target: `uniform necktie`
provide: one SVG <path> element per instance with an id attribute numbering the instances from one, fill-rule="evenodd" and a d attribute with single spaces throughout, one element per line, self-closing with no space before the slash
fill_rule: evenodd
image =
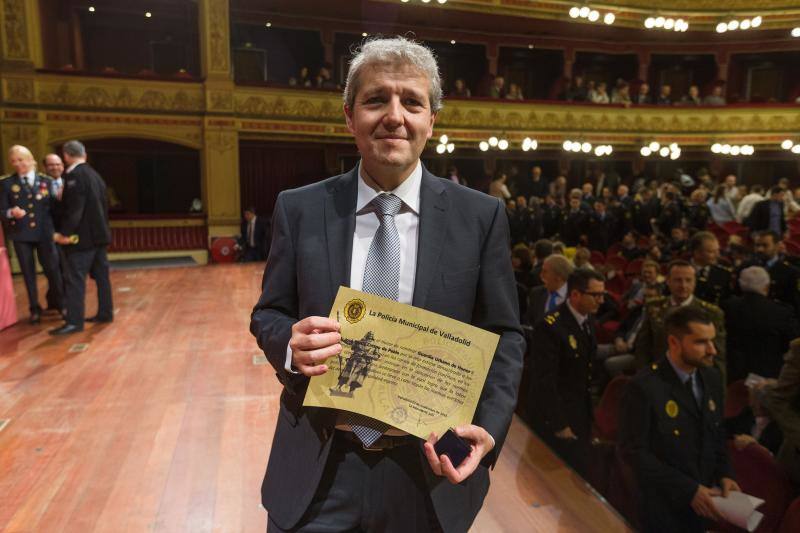
<path id="1" fill-rule="evenodd" d="M 700 404 L 700 399 L 696 394 L 694 385 L 695 379 L 695 373 L 692 373 L 686 381 L 684 385 L 689 392 L 691 396 L 695 401 L 696 404 L 699 408 Z"/>
<path id="2" fill-rule="evenodd" d="M 585 319 L 583 323 L 582 328 L 588 339 L 591 341 L 593 337 L 589 321 L 589 319 Z"/>
<path id="3" fill-rule="evenodd" d="M 550 313 L 554 311 L 557 307 L 557 303 L 558 291 L 550 291 L 549 296 L 550 294 L 547 304 L 546 313 Z"/>
<path id="4" fill-rule="evenodd" d="M 382 193 L 371 202 L 375 207 L 380 224 L 368 251 L 365 267 L 362 286 L 362 291 L 382 296 L 389 299 L 397 300 L 399 295 L 400 257 L 400 240 L 394 217 L 399 211 L 402 205 L 401 199 L 393 194 Z M 371 446 L 390 426 L 386 424 L 356 413 L 345 412 L 345 421 L 366 447 Z"/>

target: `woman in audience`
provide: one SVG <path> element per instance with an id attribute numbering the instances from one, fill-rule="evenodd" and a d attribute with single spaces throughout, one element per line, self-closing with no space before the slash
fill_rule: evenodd
<path id="1" fill-rule="evenodd" d="M 626 107 L 631 105 L 632 101 L 630 95 L 629 85 L 627 83 L 623 83 L 618 87 L 612 99 L 612 103 L 625 105 Z"/>
<path id="2" fill-rule="evenodd" d="M 505 201 L 509 200 L 511 196 L 510 192 L 506 184 L 507 176 L 505 173 L 498 173 L 491 182 L 489 188 L 489 193 L 490 195 Z"/>
<path id="3" fill-rule="evenodd" d="M 471 92 L 469 88 L 467 88 L 465 82 L 461 77 L 455 80 L 453 91 L 452 90 L 451 96 L 455 97 L 464 98 L 471 97 Z"/>
<path id="4" fill-rule="evenodd" d="M 726 197 L 726 188 L 722 185 L 718 185 L 714 190 L 713 196 L 708 200 L 707 204 L 709 208 L 711 217 L 716 224 L 721 225 L 727 222 L 736 221 L 736 213 L 734 207 L 729 198 Z"/>
<path id="5" fill-rule="evenodd" d="M 523 95 L 521 89 L 519 85 L 515 83 L 511 83 L 509 86 L 508 92 L 506 93 L 505 98 L 511 100 L 524 100 Z"/>
<path id="6" fill-rule="evenodd" d="M 610 100 L 606 88 L 606 83 L 602 82 L 597 85 L 597 88 L 590 96 L 592 102 L 598 104 L 609 104 Z"/>

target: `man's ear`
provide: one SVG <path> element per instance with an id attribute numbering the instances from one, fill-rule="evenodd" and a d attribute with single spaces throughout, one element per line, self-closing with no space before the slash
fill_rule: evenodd
<path id="1" fill-rule="evenodd" d="M 355 133 L 354 128 L 352 110 L 346 103 L 343 107 L 347 127 L 350 132 L 354 134 Z"/>
<path id="2" fill-rule="evenodd" d="M 431 138 L 433 134 L 433 129 L 436 117 L 436 113 L 431 113 L 431 115 L 428 132 L 427 133 L 427 139 Z"/>

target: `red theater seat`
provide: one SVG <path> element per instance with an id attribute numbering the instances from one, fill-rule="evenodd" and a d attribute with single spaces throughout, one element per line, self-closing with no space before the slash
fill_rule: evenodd
<path id="1" fill-rule="evenodd" d="M 743 409 L 749 404 L 749 391 L 742 379 L 737 381 L 733 382 L 727 386 L 724 418 L 730 418 L 735 417 L 740 414 Z"/>
<path id="2" fill-rule="evenodd" d="M 800 531 L 800 497 L 797 497 L 791 504 L 784 515 L 780 526 L 779 533 L 796 533 Z"/>
<path id="3" fill-rule="evenodd" d="M 617 376 L 608 383 L 598 405 L 595 409 L 595 436 L 602 440 L 611 441 L 615 441 L 617 436 L 620 402 L 624 390 L 631 378 L 623 375 L 624 376 Z"/>

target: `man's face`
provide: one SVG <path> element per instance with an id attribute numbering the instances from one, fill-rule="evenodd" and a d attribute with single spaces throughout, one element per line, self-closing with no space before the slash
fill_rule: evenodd
<path id="1" fill-rule="evenodd" d="M 527 202 L 525 197 L 523 196 L 518 196 L 516 200 L 516 205 L 521 208 L 526 208 L 527 206 Z"/>
<path id="2" fill-rule="evenodd" d="M 617 190 L 617 194 L 619 197 L 623 197 L 627 195 L 629 191 L 628 187 L 624 185 L 620 185 Z"/>
<path id="3" fill-rule="evenodd" d="M 663 85 L 661 88 L 661 92 L 663 96 L 669 96 L 671 92 L 671 86 L 667 85 Z"/>
<path id="4" fill-rule="evenodd" d="M 695 262 L 702 266 L 706 266 L 716 264 L 719 256 L 720 250 L 719 242 L 715 239 L 709 239 L 704 239 L 700 247 L 695 251 L 694 256 Z"/>
<path id="5" fill-rule="evenodd" d="M 540 167 L 536 166 L 532 168 L 531 173 L 532 176 L 534 180 L 539 180 L 542 172 Z"/>
<path id="6" fill-rule="evenodd" d="M 699 90 L 697 86 L 690 86 L 689 91 L 689 95 L 694 98 L 698 97 L 699 93 Z"/>
<path id="7" fill-rule="evenodd" d="M 597 202 L 593 205 L 595 210 L 598 214 L 604 214 L 606 210 L 605 204 L 601 202 Z"/>
<path id="8" fill-rule="evenodd" d="M 47 175 L 55 179 L 57 179 L 61 177 L 64 171 L 64 167 L 63 163 L 59 157 L 54 154 L 50 154 L 45 159 L 45 168 Z"/>
<path id="9" fill-rule="evenodd" d="M 694 293 L 696 282 L 696 275 L 693 266 L 674 266 L 668 274 L 667 284 L 674 300 L 681 302 L 690 297 Z"/>
<path id="10" fill-rule="evenodd" d="M 578 198 L 570 198 L 569 204 L 572 211 L 573 210 L 577 210 L 579 209 L 581 204 L 581 200 Z"/>
<path id="11" fill-rule="evenodd" d="M 504 85 L 504 78 L 500 76 L 497 76 L 494 81 L 497 88 L 502 89 Z"/>
<path id="12" fill-rule="evenodd" d="M 760 255 L 767 258 L 771 258 L 775 256 L 777 252 L 777 246 L 772 237 L 768 235 L 766 236 L 760 236 L 756 237 L 754 247 L 755 252 Z"/>
<path id="13" fill-rule="evenodd" d="M 645 95 L 649 92 L 649 85 L 645 83 L 641 85 L 640 84 L 639 92 L 640 94 Z"/>
<path id="14" fill-rule="evenodd" d="M 736 185 L 736 183 L 737 179 L 735 175 L 727 175 L 725 179 L 725 185 L 729 187 L 732 187 Z"/>
<path id="15" fill-rule="evenodd" d="M 31 158 L 23 154 L 18 151 L 10 152 L 9 159 L 10 166 L 15 170 L 18 175 L 25 175 L 33 169 L 33 162 Z"/>
<path id="16" fill-rule="evenodd" d="M 657 282 L 658 271 L 656 267 L 648 265 L 642 269 L 642 279 L 645 283 L 649 285 L 653 284 Z"/>
<path id="17" fill-rule="evenodd" d="M 713 341 L 716 335 L 715 326 L 712 324 L 705 324 L 697 322 L 690 322 L 688 326 L 691 333 L 686 334 L 679 338 L 672 335 L 668 336 L 668 341 L 671 347 L 679 347 L 679 357 L 686 365 L 698 368 L 708 368 L 712 366 L 714 358 L 717 352 Z"/>
<path id="18" fill-rule="evenodd" d="M 377 65 L 371 68 L 365 68 L 360 75 L 360 88 L 355 96 L 353 108 L 345 107 L 345 115 L 348 128 L 353 134 L 361 155 L 368 167 L 383 167 L 406 168 L 414 166 L 432 134 L 435 116 L 432 112 L 428 93 L 431 82 L 421 71 L 409 65 Z"/>
<path id="19" fill-rule="evenodd" d="M 255 216 L 253 212 L 249 211 L 244 211 L 244 219 L 249 222 L 250 221 L 252 220 L 254 216 Z"/>
<path id="20" fill-rule="evenodd" d="M 540 273 L 540 278 L 548 291 L 556 291 L 562 287 L 565 282 L 566 281 L 555 272 L 550 262 L 546 261 L 542 264 L 542 269 Z"/>
<path id="21" fill-rule="evenodd" d="M 581 291 L 573 290 L 570 296 L 570 302 L 580 314 L 588 315 L 596 313 L 599 307 L 603 302 L 605 293 L 604 282 L 593 279 L 589 281 L 586 291 Z"/>
<path id="22" fill-rule="evenodd" d="M 675 241 L 680 242 L 684 240 L 685 239 L 684 235 L 683 230 L 682 228 L 676 227 L 671 230 L 671 238 Z"/>
<path id="23" fill-rule="evenodd" d="M 593 192 L 593 185 L 590 183 L 585 183 L 582 187 L 582 192 L 586 195 L 591 195 Z"/>

